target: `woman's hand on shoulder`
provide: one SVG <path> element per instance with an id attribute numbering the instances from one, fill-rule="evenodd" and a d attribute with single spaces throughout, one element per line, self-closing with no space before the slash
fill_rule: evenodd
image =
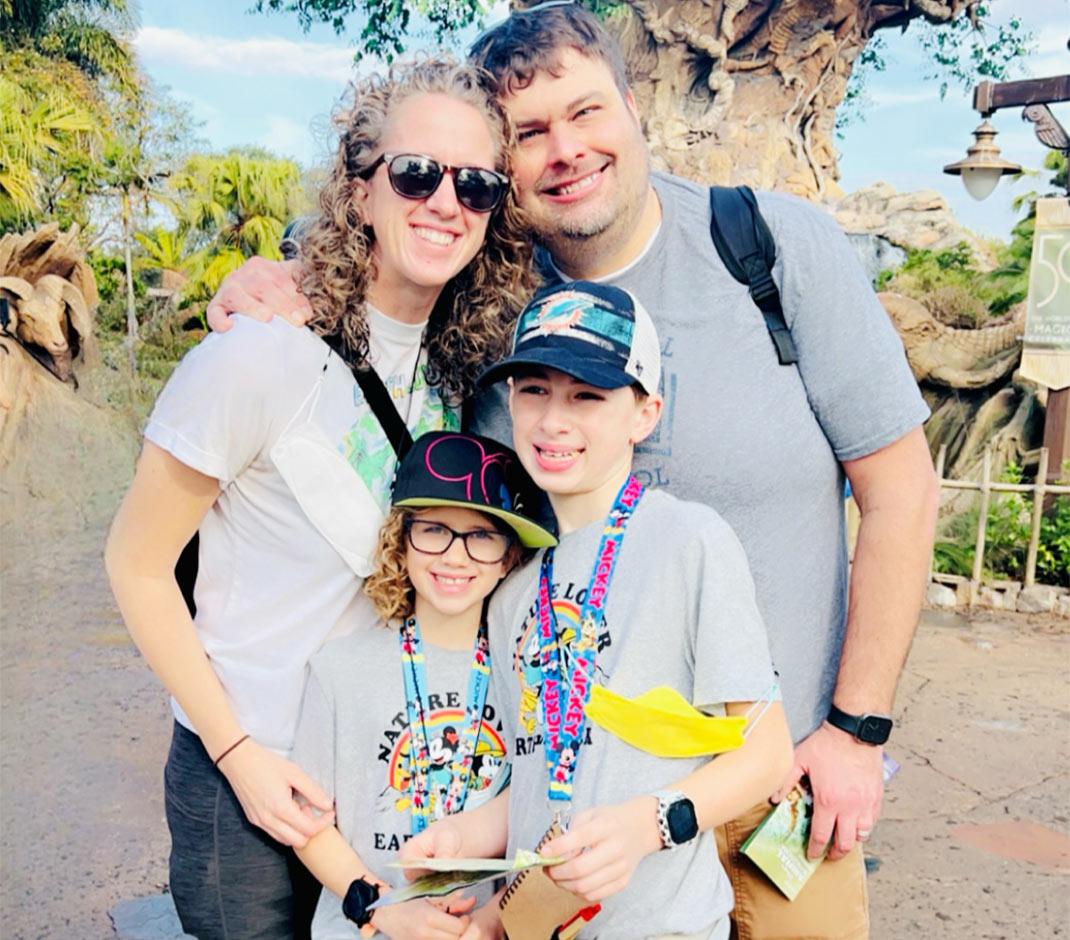
<path id="1" fill-rule="evenodd" d="M 239 800 L 248 819 L 280 843 L 302 849 L 311 838 L 334 823 L 333 804 L 324 791 L 296 764 L 248 739 L 221 760 L 218 766 L 227 778 Z M 302 796 L 308 805 L 302 807 L 295 798 L 296 794 Z M 313 809 L 321 810 L 323 815 L 315 816 Z"/>

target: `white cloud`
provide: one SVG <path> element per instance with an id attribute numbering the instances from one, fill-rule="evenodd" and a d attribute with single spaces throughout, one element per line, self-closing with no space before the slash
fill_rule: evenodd
<path id="1" fill-rule="evenodd" d="M 264 115 L 268 125 L 268 131 L 260 137 L 258 143 L 275 154 L 284 157 L 296 158 L 299 162 L 307 164 L 313 156 L 314 149 L 309 128 L 290 118 L 276 114 Z"/>
<path id="2" fill-rule="evenodd" d="M 209 71 L 224 71 L 249 75 L 289 76 L 322 79 L 343 83 L 354 77 L 353 49 L 347 46 L 313 42 L 300 42 L 273 37 L 233 39 L 209 35 L 196 35 L 177 29 L 146 26 L 137 31 L 134 41 L 139 56 L 146 65 L 173 65 Z M 361 71 L 374 67 L 372 62 L 362 62 Z"/>
<path id="3" fill-rule="evenodd" d="M 931 84 L 927 84 L 918 89 L 909 91 L 902 91 L 891 87 L 875 88 L 866 91 L 870 102 L 865 106 L 867 111 L 885 107 L 894 107 L 925 103 L 939 103 L 939 89 Z"/>

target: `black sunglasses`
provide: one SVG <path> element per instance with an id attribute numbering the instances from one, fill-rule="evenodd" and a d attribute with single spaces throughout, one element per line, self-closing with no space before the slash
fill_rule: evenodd
<path id="1" fill-rule="evenodd" d="M 395 154 L 383 153 L 366 168 L 357 172 L 357 176 L 365 180 L 370 179 L 380 164 L 386 163 L 390 183 L 395 192 L 402 197 L 413 199 L 426 199 L 437 190 L 445 173 L 451 173 L 457 199 L 465 207 L 476 212 L 490 212 L 499 205 L 509 185 L 508 177 L 493 170 L 477 167 L 458 167 L 446 166 L 427 156 L 416 154 Z"/>

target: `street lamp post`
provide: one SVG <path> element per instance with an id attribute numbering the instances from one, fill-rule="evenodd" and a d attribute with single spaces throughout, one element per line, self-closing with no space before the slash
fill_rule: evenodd
<path id="1" fill-rule="evenodd" d="M 1070 74 L 1052 77 L 1000 83 L 984 82 L 975 88 L 973 105 L 983 118 L 982 124 L 973 132 L 977 141 L 968 149 L 967 158 L 944 166 L 944 173 L 961 176 L 968 192 L 974 199 L 983 200 L 993 191 L 1001 176 L 1020 172 L 1020 166 L 1002 159 L 993 139 L 997 133 L 987 119 L 1001 108 L 1024 107 L 1023 119 L 1033 122 L 1039 141 L 1070 159 L 1070 136 L 1047 107 L 1050 103 L 1070 101 Z M 1043 445 L 1049 449 L 1049 482 L 1059 477 L 1063 461 L 1070 458 L 1070 387 L 1063 381 L 1049 381 Z M 1070 248 L 1069 241 L 1054 260 L 1040 259 L 1050 280 L 1055 279 L 1051 295 L 1038 303 L 1032 297 L 1028 316 L 1032 316 L 1032 305 L 1057 307 L 1044 312 L 1070 321 L 1070 271 L 1064 271 L 1061 263 Z M 1061 200 L 1046 200 L 1045 216 L 1061 219 L 1060 225 L 1065 225 L 1070 215 L 1070 176 L 1067 185 L 1068 206 L 1047 205 Z M 1064 345 L 1062 354 L 1047 349 L 1034 354 L 1039 357 L 1043 354 L 1050 356 L 1070 357 Z M 1028 350 L 1023 348 L 1023 374 Z M 1038 205 L 1038 236 L 1041 219 Z M 1063 290 L 1060 279 L 1068 282 Z"/>

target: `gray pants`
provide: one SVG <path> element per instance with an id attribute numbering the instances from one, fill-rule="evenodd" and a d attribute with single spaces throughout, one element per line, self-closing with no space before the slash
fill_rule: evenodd
<path id="1" fill-rule="evenodd" d="M 165 772 L 165 809 L 172 840 L 170 860 L 170 886 L 184 931 L 200 940 L 301 940 L 308 937 L 311 920 L 319 894 L 319 886 L 290 849 L 278 843 L 247 820 L 241 806 L 222 773 L 214 767 L 198 736 L 176 722 Z"/>

